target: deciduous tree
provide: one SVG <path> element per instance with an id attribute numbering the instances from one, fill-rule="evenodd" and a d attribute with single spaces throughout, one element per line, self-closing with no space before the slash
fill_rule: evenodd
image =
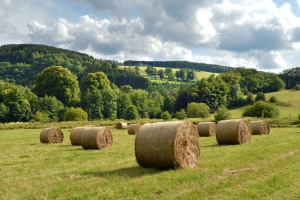
<path id="1" fill-rule="evenodd" d="M 78 78 L 67 69 L 60 66 L 52 66 L 45 69 L 40 73 L 36 77 L 32 91 L 40 97 L 44 97 L 46 95 L 51 96 L 55 96 L 59 100 L 66 106 L 77 106 L 80 102 L 80 91 L 77 79 Z"/>

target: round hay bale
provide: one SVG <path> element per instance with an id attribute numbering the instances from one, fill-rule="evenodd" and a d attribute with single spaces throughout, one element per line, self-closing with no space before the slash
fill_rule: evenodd
<path id="1" fill-rule="evenodd" d="M 137 134 L 141 126 L 141 124 L 130 124 L 132 125 L 128 125 L 127 130 L 128 130 L 128 134 Z"/>
<path id="2" fill-rule="evenodd" d="M 127 123 L 125 122 L 119 122 L 116 124 L 116 128 L 119 129 L 127 129 Z"/>
<path id="3" fill-rule="evenodd" d="M 200 155 L 200 145 L 199 138 L 196 127 L 189 121 L 183 121 L 161 122 L 154 123 L 150 123 L 142 125 L 136 137 L 135 142 L 135 154 L 138 164 L 143 167 L 156 167 L 162 169 L 167 169 L 190 168 L 197 166 Z"/>
<path id="4" fill-rule="evenodd" d="M 250 142 L 251 136 L 251 127 L 249 121 L 244 119 L 237 119 L 235 120 L 224 120 L 220 121 L 217 123 L 216 134 L 216 138 L 219 145 L 226 144 L 243 144 L 249 142 Z"/>
<path id="5" fill-rule="evenodd" d="M 250 124 L 252 130 L 252 134 L 255 135 L 259 135 L 270 134 L 270 126 L 268 122 L 264 120 L 260 120 L 262 121 L 251 121 Z"/>
<path id="6" fill-rule="evenodd" d="M 198 122 L 197 129 L 199 136 L 215 136 L 216 134 L 216 123 L 214 122 L 200 122 L 199 124 Z"/>
<path id="7" fill-rule="evenodd" d="M 70 135 L 70 140 L 72 145 L 81 145 L 81 136 L 83 132 L 87 129 L 91 127 L 96 127 L 93 125 L 86 125 L 79 127 L 75 127 L 75 128 L 71 130 Z"/>
<path id="8" fill-rule="evenodd" d="M 84 149 L 99 149 L 108 148 L 112 145 L 113 141 L 113 138 L 112 133 L 109 128 L 105 127 L 92 127 L 85 129 L 85 130 L 81 135 L 81 145 L 83 148 Z"/>
<path id="9" fill-rule="evenodd" d="M 41 143 L 62 143 L 64 138 L 64 135 L 61 129 L 56 127 L 51 127 L 53 128 L 45 128 L 45 129 L 41 131 L 40 135 L 40 139 Z"/>

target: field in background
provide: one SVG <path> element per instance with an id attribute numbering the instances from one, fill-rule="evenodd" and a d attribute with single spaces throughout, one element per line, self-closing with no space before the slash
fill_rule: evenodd
<path id="1" fill-rule="evenodd" d="M 277 101 L 275 104 L 279 110 L 280 114 L 279 118 L 298 118 L 298 117 L 300 113 L 300 91 L 287 90 L 283 90 L 283 91 L 269 93 L 265 93 L 266 100 L 268 101 L 272 96 L 276 97 Z M 242 114 L 243 111 L 245 107 L 241 107 L 241 108 L 232 109 L 229 111 L 231 114 L 232 118 L 241 118 Z"/>
<path id="2" fill-rule="evenodd" d="M 207 78 L 211 75 L 213 74 L 218 75 L 220 74 L 218 73 L 214 73 L 202 71 L 201 72 L 199 71 L 195 71 L 197 81 L 198 80 L 199 80 L 203 78 Z M 143 66 L 139 66 L 141 73 L 141 74 L 145 74 L 146 73 L 145 70 L 147 67 Z M 178 68 L 172 68 L 174 74 L 176 73 L 174 72 L 181 70 Z M 162 69 L 163 70 L 167 69 L 164 67 L 154 67 L 158 70 Z M 127 67 L 129 66 L 120 66 L 122 68 Z M 159 81 L 157 80 L 153 79 L 156 81 Z M 133 66 L 130 67 L 134 68 Z"/>
<path id="3" fill-rule="evenodd" d="M 153 168 L 142 168 L 136 162 L 134 151 L 134 145 L 135 135 L 127 135 L 127 130 L 117 130 L 111 126 L 114 139 L 112 147 L 108 149 L 98 150 L 83 150 L 81 146 L 72 146 L 69 139 L 71 129 L 63 129 L 65 138 L 62 144 L 40 144 L 39 135 L 42 129 L 32 129 L 0 130 L 1 157 L 0 164 L 0 195 L 2 199 L 176 199 L 300 199 L 300 191 L 299 167 L 300 161 L 300 133 L 299 128 L 271 128 L 271 135 L 253 135 L 249 143 L 241 145 L 230 145 L 218 146 L 215 137 L 200 137 L 201 152 L 198 167 L 192 169 L 172 170 L 163 171 Z"/>

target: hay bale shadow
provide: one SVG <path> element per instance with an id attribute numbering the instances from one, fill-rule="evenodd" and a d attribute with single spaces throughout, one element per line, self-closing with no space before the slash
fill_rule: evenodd
<path id="1" fill-rule="evenodd" d="M 81 174 L 86 176 L 103 177 L 108 177 L 115 176 L 124 178 L 125 177 L 131 177 L 129 178 L 139 177 L 147 175 L 152 175 L 157 174 L 161 172 L 163 172 L 164 171 L 156 168 L 143 168 L 139 166 L 134 166 L 132 167 L 120 168 L 118 169 L 102 171 L 90 171 L 84 172 Z"/>
<path id="2" fill-rule="evenodd" d="M 209 145 L 201 145 L 201 147 L 218 147 L 219 149 L 219 145 L 217 144 L 211 144 Z"/>

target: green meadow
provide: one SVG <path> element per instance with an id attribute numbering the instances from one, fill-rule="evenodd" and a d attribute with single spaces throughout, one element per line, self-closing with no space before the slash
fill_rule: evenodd
<path id="1" fill-rule="evenodd" d="M 275 104 L 278 109 L 279 109 L 280 113 L 279 119 L 280 118 L 281 119 L 286 118 L 297 119 L 300 113 L 300 91 L 288 90 L 284 90 L 282 91 L 270 93 L 265 93 L 265 96 L 267 101 L 273 96 L 278 100 Z M 228 112 L 230 112 L 232 118 L 241 118 L 243 111 L 245 107 L 242 107 L 238 108 L 232 109 Z"/>
<path id="2" fill-rule="evenodd" d="M 109 127 L 113 134 L 113 144 L 109 149 L 95 150 L 83 150 L 81 146 L 72 146 L 69 138 L 71 129 L 62 129 L 64 133 L 64 141 L 60 144 L 40 144 L 39 136 L 42 129 L 24 129 L 0 130 L 0 143 L 1 147 L 0 158 L 0 195 L 1 199 L 88 199 L 219 199 L 300 199 L 300 181 L 299 177 L 300 163 L 300 128 L 271 128 L 271 135 L 252 135 L 250 143 L 239 145 L 226 145 L 218 146 L 215 137 L 199 137 L 201 152 L 198 166 L 191 169 L 169 170 L 161 170 L 154 168 L 143 168 L 138 165 L 135 158 L 134 147 L 135 135 L 128 135 L 127 130 L 118 130 L 113 127 Z"/>
<path id="3" fill-rule="evenodd" d="M 214 73 L 202 71 L 195 71 L 196 76 L 196 80 L 199 80 L 203 78 L 207 78 L 213 74 L 218 75 L 220 74 L 218 73 Z M 145 66 L 139 66 L 139 68 L 141 72 L 141 74 L 145 74 L 146 73 L 145 71 L 147 67 Z M 172 68 L 173 72 L 174 74 L 175 72 L 181 70 L 178 68 Z M 153 67 L 156 68 L 158 70 L 162 69 L 163 70 L 167 69 L 164 67 Z M 120 66 L 121 68 L 128 67 L 135 68 L 132 66 Z M 152 81 L 160 81 L 155 79 Z M 160 80 L 161 82 L 164 80 Z"/>

